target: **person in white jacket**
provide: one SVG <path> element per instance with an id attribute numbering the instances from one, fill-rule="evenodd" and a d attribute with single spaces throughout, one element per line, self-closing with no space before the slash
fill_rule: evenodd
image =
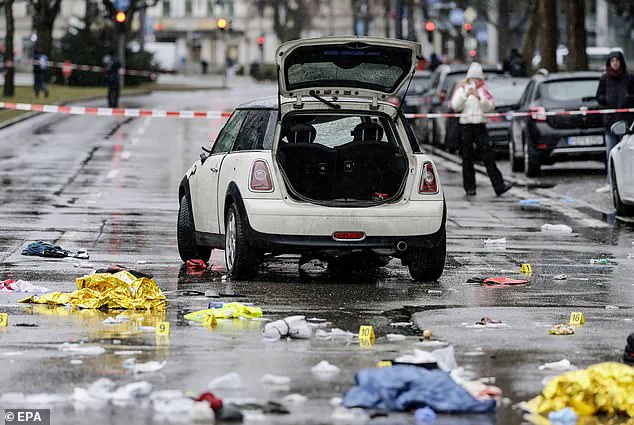
<path id="1" fill-rule="evenodd" d="M 485 114 L 495 109 L 495 103 L 493 97 L 484 84 L 484 76 L 481 65 L 474 61 L 470 66 L 465 80 L 457 87 L 451 100 L 451 106 L 457 112 L 461 113 L 459 120 L 460 124 L 461 142 L 460 148 L 462 157 L 463 183 L 467 196 L 476 196 L 476 182 L 474 166 L 474 144 L 487 170 L 488 175 L 495 191 L 498 196 L 508 191 L 513 185 L 506 184 L 495 162 L 494 153 L 491 146 L 486 126 L 486 118 Z"/>

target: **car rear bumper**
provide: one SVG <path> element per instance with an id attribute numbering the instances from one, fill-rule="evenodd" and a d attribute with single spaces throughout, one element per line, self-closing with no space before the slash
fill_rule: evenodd
<path id="1" fill-rule="evenodd" d="M 446 212 L 444 201 L 410 201 L 406 205 L 365 208 L 332 208 L 310 205 L 303 205 L 274 200 L 244 199 L 246 218 L 249 224 L 246 237 L 253 246 L 267 251 L 280 252 L 299 252 L 307 250 L 316 250 L 395 249 L 397 243 L 403 241 L 410 247 L 433 247 L 437 245 L 443 232 L 446 219 Z M 365 238 L 358 240 L 335 240 L 333 234 L 339 231 L 355 231 L 364 232 Z"/>
<path id="2" fill-rule="evenodd" d="M 601 159 L 605 157 L 605 143 L 603 139 L 604 130 L 595 128 L 589 129 L 554 129 L 546 123 L 539 123 L 535 126 L 532 139 L 535 144 L 536 149 L 545 160 L 551 159 L 555 161 L 590 159 Z M 579 137 L 582 136 L 597 136 L 597 143 L 590 145 L 574 145 L 569 143 L 569 138 Z"/>

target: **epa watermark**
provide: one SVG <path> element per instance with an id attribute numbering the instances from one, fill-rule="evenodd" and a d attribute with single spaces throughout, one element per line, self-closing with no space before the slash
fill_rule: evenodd
<path id="1" fill-rule="evenodd" d="M 5 425 L 50 425 L 50 409 L 5 409 L 4 413 Z"/>

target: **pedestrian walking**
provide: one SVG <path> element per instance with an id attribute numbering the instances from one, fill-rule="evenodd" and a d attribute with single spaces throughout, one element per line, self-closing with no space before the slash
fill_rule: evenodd
<path id="1" fill-rule="evenodd" d="M 121 68 L 121 64 L 117 57 L 106 55 L 103 61 L 106 68 L 106 79 L 108 90 L 107 98 L 108 100 L 108 106 L 111 108 L 117 108 L 120 94 L 119 73 Z"/>
<path id="2" fill-rule="evenodd" d="M 528 75 L 527 68 L 523 57 L 517 49 L 512 49 L 508 57 L 504 61 L 503 67 L 503 71 L 509 73 L 513 77 L 527 77 Z"/>
<path id="3" fill-rule="evenodd" d="M 627 68 L 624 56 L 621 51 L 615 50 L 609 53 L 606 63 L 606 71 L 602 76 L 600 80 L 596 95 L 596 99 L 601 106 L 611 109 L 626 108 L 634 107 L 634 77 L 627 72 Z M 629 113 L 617 113 L 615 114 L 605 114 L 604 117 L 605 132 L 604 137 L 606 149 L 606 157 L 609 161 L 610 151 L 620 142 L 619 138 L 610 131 L 610 128 L 615 122 L 623 120 L 631 123 L 634 118 L 633 114 Z M 611 190 L 611 175 L 608 171 L 608 184 L 596 190 L 598 192 L 607 192 Z"/>
<path id="4" fill-rule="evenodd" d="M 459 120 L 460 125 L 463 183 L 467 196 L 476 196 L 476 182 L 474 166 L 474 155 L 477 151 L 486 168 L 489 177 L 496 193 L 499 196 L 508 191 L 513 185 L 506 184 L 496 164 L 493 149 L 491 145 L 486 126 L 486 118 L 484 114 L 495 109 L 494 99 L 485 85 L 482 67 L 479 63 L 474 62 L 470 65 L 465 79 L 456 90 L 451 100 L 451 105 L 455 111 L 461 113 Z"/>
<path id="5" fill-rule="evenodd" d="M 48 98 L 49 94 L 45 81 L 45 74 L 48 64 L 48 59 L 46 55 L 36 50 L 34 54 L 33 65 L 33 74 L 34 82 L 33 84 L 34 94 L 36 98 L 39 98 L 39 94 L 41 91 L 44 92 L 45 97 Z"/>
<path id="6" fill-rule="evenodd" d="M 443 62 L 438 56 L 435 52 L 433 52 L 430 57 L 430 61 L 429 68 L 432 72 L 436 70 Z"/>

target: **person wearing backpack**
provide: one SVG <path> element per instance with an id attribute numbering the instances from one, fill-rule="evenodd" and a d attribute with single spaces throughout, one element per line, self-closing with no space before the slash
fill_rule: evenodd
<path id="1" fill-rule="evenodd" d="M 36 50 L 34 55 L 33 66 L 33 73 L 34 81 L 33 86 L 35 97 L 38 98 L 40 91 L 43 91 L 46 98 L 50 97 L 49 96 L 49 92 L 46 85 L 45 80 L 45 74 L 48 64 L 48 59 L 46 55 Z"/>

